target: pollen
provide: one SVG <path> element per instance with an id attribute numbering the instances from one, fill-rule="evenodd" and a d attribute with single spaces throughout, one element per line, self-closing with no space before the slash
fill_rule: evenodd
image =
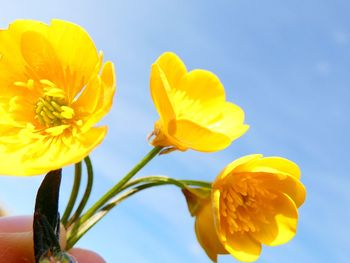
<path id="1" fill-rule="evenodd" d="M 243 178 L 238 181 L 228 184 L 222 191 L 222 195 L 220 200 L 221 214 L 223 215 L 223 219 L 226 223 L 226 231 L 231 234 L 238 232 L 242 233 L 247 232 L 254 232 L 259 231 L 259 226 L 266 221 L 265 214 L 269 213 L 272 208 L 269 204 L 272 198 L 276 198 L 274 194 L 261 188 L 259 180 L 252 178 Z"/>
<path id="2" fill-rule="evenodd" d="M 35 106 L 35 119 L 37 119 L 41 125 L 47 128 L 63 125 L 69 124 L 74 116 L 74 109 L 66 105 L 66 103 L 64 99 L 60 97 L 56 97 L 50 96 L 44 95 L 46 96 L 40 97 Z"/>

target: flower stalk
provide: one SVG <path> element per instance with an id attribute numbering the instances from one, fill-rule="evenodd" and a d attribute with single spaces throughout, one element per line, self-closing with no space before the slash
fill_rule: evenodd
<path id="1" fill-rule="evenodd" d="M 75 222 L 80 216 L 85 207 L 88 200 L 90 196 L 93 184 L 93 180 L 94 176 L 93 169 L 90 157 L 88 155 L 84 160 L 87 170 L 87 183 L 85 191 L 81 200 L 77 208 L 77 209 L 73 215 L 68 221 L 65 225 L 66 229 L 67 228 Z"/>
<path id="2" fill-rule="evenodd" d="M 146 156 L 127 173 L 120 181 L 107 192 L 87 210 L 85 214 L 84 214 L 74 223 L 72 233 L 74 233 L 76 228 L 83 224 L 91 217 L 103 206 L 111 199 L 117 194 L 118 194 L 125 184 L 139 171 L 156 156 L 158 155 L 158 154 L 162 149 L 162 147 L 154 147 Z"/>
<path id="3" fill-rule="evenodd" d="M 119 192 L 124 192 L 117 196 L 112 200 L 111 200 L 101 208 L 97 211 L 89 218 L 79 224 L 78 227 L 74 227 L 70 230 L 68 230 L 68 238 L 66 248 L 69 249 L 73 247 L 85 233 L 103 218 L 110 211 L 124 200 L 141 191 L 150 188 L 158 186 L 169 185 L 173 185 L 182 189 L 183 189 L 189 186 L 203 187 L 207 189 L 211 189 L 211 183 L 202 181 L 188 180 L 176 180 L 176 179 L 164 176 L 148 176 L 146 177 L 142 177 L 129 182 L 122 187 Z"/>
<path id="4" fill-rule="evenodd" d="M 66 226 L 67 224 L 68 219 L 74 207 L 79 191 L 81 182 L 82 172 L 82 165 L 80 161 L 79 163 L 75 164 L 75 172 L 74 181 L 70 197 L 64 213 L 61 219 L 62 224 Z"/>

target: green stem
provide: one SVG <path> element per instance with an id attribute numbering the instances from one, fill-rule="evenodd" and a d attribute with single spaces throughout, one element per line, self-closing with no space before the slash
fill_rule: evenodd
<path id="1" fill-rule="evenodd" d="M 150 183 L 141 185 L 131 189 L 121 194 L 120 196 L 103 207 L 83 224 L 79 226 L 79 229 L 78 229 L 74 232 L 70 234 L 67 240 L 66 249 L 67 250 L 71 249 L 80 239 L 86 232 L 98 222 L 113 208 L 121 202 L 127 198 L 142 190 L 152 187 L 166 184 L 170 184 L 171 183 L 164 182 L 160 182 L 158 183 Z"/>
<path id="2" fill-rule="evenodd" d="M 125 184 L 123 188 L 120 189 L 120 192 L 135 185 L 146 182 L 164 182 L 167 184 L 172 184 L 177 186 L 181 188 L 183 188 L 190 185 L 191 186 L 196 186 L 206 188 L 211 188 L 211 184 L 210 182 L 191 180 L 180 180 L 172 178 L 165 176 L 147 176 L 145 177 L 141 177 L 131 181 L 129 183 Z"/>
<path id="3" fill-rule="evenodd" d="M 154 147 L 146 156 L 127 173 L 121 180 L 106 193 L 96 202 L 93 205 L 80 219 L 78 223 L 79 225 L 82 224 L 92 216 L 93 216 L 96 211 L 104 205 L 119 192 L 122 187 L 139 171 L 158 154 L 162 149 L 162 147 Z"/>
<path id="4" fill-rule="evenodd" d="M 149 176 L 145 177 L 142 177 L 129 182 L 122 187 L 119 192 L 123 191 L 130 187 L 142 183 L 146 184 L 139 185 L 119 195 L 115 200 L 111 201 L 103 207 L 92 216 L 83 223 L 79 224 L 78 227 L 73 227 L 73 230 L 68 231 L 67 249 L 72 248 L 76 243 L 85 233 L 105 216 L 108 212 L 122 201 L 140 191 L 151 187 L 165 185 L 173 185 L 178 187 L 183 188 L 189 185 L 203 187 L 207 188 L 211 188 L 211 183 L 207 182 L 191 180 L 177 180 L 169 177 L 163 176 Z"/>
<path id="5" fill-rule="evenodd" d="M 68 227 L 73 224 L 75 220 L 79 218 L 86 205 L 87 202 L 90 196 L 93 184 L 94 173 L 93 172 L 93 168 L 90 157 L 88 155 L 84 160 L 87 170 L 87 183 L 85 191 L 81 200 L 78 206 L 78 207 L 72 217 L 69 219 L 67 224 L 66 227 Z"/>
<path id="6" fill-rule="evenodd" d="M 212 183 L 210 182 L 201 181 L 193 180 L 178 180 L 182 183 L 186 185 L 198 186 L 199 187 L 207 188 L 211 189 L 212 187 Z"/>
<path id="7" fill-rule="evenodd" d="M 61 220 L 62 224 L 65 225 L 67 224 L 67 221 L 72 211 L 76 201 L 80 186 L 82 171 L 82 165 L 80 161 L 79 163 L 75 164 L 75 174 L 74 181 L 70 197 L 66 208 Z"/>
<path id="8" fill-rule="evenodd" d="M 120 193 L 121 192 L 133 186 L 143 183 L 159 183 L 172 184 L 177 186 L 181 188 L 185 187 L 186 185 L 183 184 L 179 181 L 175 179 L 165 176 L 144 176 L 146 177 L 141 177 L 131 181 L 129 183 L 125 184 L 123 188 L 120 189 Z"/>

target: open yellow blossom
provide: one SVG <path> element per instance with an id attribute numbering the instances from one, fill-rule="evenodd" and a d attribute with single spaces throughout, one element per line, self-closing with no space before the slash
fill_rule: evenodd
<path id="1" fill-rule="evenodd" d="M 221 150 L 230 145 L 232 141 L 244 134 L 247 130 L 248 126 L 244 124 L 244 112 L 238 106 L 226 101 L 224 88 L 219 79 L 212 73 L 208 71 L 198 69 L 188 72 L 183 62 L 173 53 L 168 52 L 161 55 L 152 66 L 150 85 L 152 98 L 159 114 L 160 118 L 155 124 L 153 133 L 154 137 L 151 143 L 152 145 L 166 147 L 170 150 L 179 150 L 183 151 L 190 149 L 205 152 L 211 152 Z"/>
<path id="2" fill-rule="evenodd" d="M 261 252 L 261 244 L 272 246 L 279 245 L 287 242 L 295 236 L 298 218 L 298 212 L 297 208 L 303 204 L 306 195 L 306 191 L 303 185 L 300 181 L 300 171 L 297 165 L 286 159 L 275 157 L 262 158 L 262 155 L 249 155 L 241 158 L 231 163 L 222 171 L 213 184 L 212 195 L 212 203 L 214 210 L 214 218 L 216 229 L 219 239 L 226 250 L 238 260 L 246 262 L 251 262 L 257 260 Z"/>
<path id="3" fill-rule="evenodd" d="M 0 112 L 1 116 L 0 125 L 0 174 L 13 175 L 32 175 L 44 173 L 82 160 L 95 147 L 104 139 L 107 127 L 92 127 L 110 110 L 115 90 L 115 80 L 114 65 L 110 62 L 103 63 L 102 53 L 98 53 L 93 42 L 87 33 L 79 26 L 65 21 L 57 20 L 52 20 L 50 26 L 41 22 L 29 20 L 19 20 L 9 25 L 8 29 L 0 30 Z"/>

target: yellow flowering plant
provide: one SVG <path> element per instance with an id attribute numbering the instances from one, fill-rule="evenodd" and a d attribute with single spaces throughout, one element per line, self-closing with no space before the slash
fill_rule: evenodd
<path id="1" fill-rule="evenodd" d="M 198 189 L 186 190 L 185 195 L 190 209 L 195 206 L 196 208 L 191 214 L 196 217 L 195 227 L 197 237 L 201 245 L 211 259 L 216 262 L 218 254 L 230 254 L 240 261 L 249 262 L 257 260 L 261 252 L 261 244 L 272 246 L 281 245 L 291 240 L 296 233 L 298 218 L 298 208 L 304 203 L 306 192 L 305 188 L 300 181 L 300 170 L 296 164 L 284 158 L 272 157 L 263 158 L 262 155 L 250 155 L 231 162 L 217 177 L 213 183 L 211 193 L 205 196 L 198 194 Z"/>
<path id="2" fill-rule="evenodd" d="M 244 112 L 240 107 L 226 100 L 225 91 L 218 77 L 209 71 L 198 69 L 187 71 L 186 66 L 176 54 L 169 52 L 163 54 L 151 65 L 150 87 L 151 95 L 159 116 L 149 137 L 149 142 L 153 147 L 148 154 L 90 207 L 86 208 L 92 189 L 94 175 L 92 163 L 88 155 L 105 137 L 108 128 L 95 126 L 111 108 L 116 87 L 116 79 L 113 63 L 109 61 L 103 63 L 103 54 L 99 53 L 86 31 L 76 24 L 60 20 L 52 20 L 49 25 L 34 20 L 17 20 L 6 29 L 0 30 L 0 112 L 2 117 L 0 121 L 0 174 L 22 176 L 37 175 L 47 173 L 38 191 L 34 216 L 34 247 L 36 262 L 75 262 L 65 251 L 71 249 L 85 233 L 122 201 L 145 189 L 170 184 L 180 188 L 185 196 L 190 213 L 195 219 L 195 231 L 198 241 L 212 261 L 217 261 L 219 254 L 230 254 L 240 261 L 249 262 L 257 260 L 261 252 L 261 244 L 273 246 L 288 242 L 296 233 L 299 207 L 304 203 L 306 191 L 300 180 L 300 171 L 297 165 L 290 161 L 279 157 L 264 158 L 260 155 L 245 156 L 228 165 L 213 182 L 190 180 L 180 180 L 165 176 L 149 176 L 132 179 L 135 175 L 157 155 L 177 151 L 195 150 L 202 152 L 213 152 L 225 149 L 248 130 L 248 125 L 244 123 Z M 69 200 L 61 217 L 58 212 L 58 200 L 62 168 L 73 164 L 75 168 L 73 185 Z M 61 247 L 58 240 L 60 222 L 67 230 L 67 247 Z M 87 184 L 78 204 L 78 194 L 81 184 L 83 165 L 87 168 Z"/>
<path id="3" fill-rule="evenodd" d="M 0 126 L 1 135 L 0 140 L 0 174 L 13 175 L 35 175 L 45 173 L 72 164 L 80 162 L 85 157 L 102 141 L 106 134 L 108 127 L 92 127 L 110 110 L 115 90 L 115 76 L 113 63 L 109 62 L 103 63 L 102 53 L 98 54 L 94 44 L 88 34 L 80 26 L 61 20 L 52 20 L 50 26 L 37 21 L 25 20 L 17 20 L 6 29 L 0 31 L 0 112 L 2 116 Z"/>
<path id="4" fill-rule="evenodd" d="M 271 157 L 263 158 L 262 155 L 251 155 L 240 158 L 228 165 L 220 174 L 214 182 L 212 188 L 213 194 L 212 199 L 217 231 L 220 240 L 228 252 L 240 260 L 249 262 L 254 261 L 259 257 L 261 250 L 261 244 L 273 246 L 284 244 L 294 237 L 297 228 L 298 214 L 297 208 L 301 206 L 304 202 L 306 194 L 305 188 L 300 181 L 300 171 L 297 165 L 286 159 L 275 157 Z"/>
<path id="5" fill-rule="evenodd" d="M 188 72 L 185 65 L 177 55 L 170 52 L 166 52 L 160 56 L 152 66 L 150 86 L 152 98 L 158 111 L 160 118 L 155 124 L 154 131 L 150 134 L 155 136 L 151 142 L 153 146 L 167 147 L 166 151 L 173 150 L 179 150 L 183 151 L 191 149 L 203 152 L 212 152 L 221 150 L 229 146 L 231 142 L 244 134 L 249 126 L 244 124 L 244 113 L 242 109 L 236 105 L 226 101 L 224 88 L 217 76 L 208 71 L 199 69 Z"/>

